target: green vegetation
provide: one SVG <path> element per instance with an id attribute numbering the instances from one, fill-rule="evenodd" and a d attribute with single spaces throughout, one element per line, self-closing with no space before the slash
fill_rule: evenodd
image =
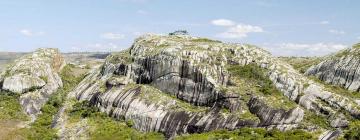
<path id="1" fill-rule="evenodd" d="M 104 113 L 99 112 L 97 108 L 90 105 L 89 101 L 85 101 L 81 102 L 76 102 L 72 109 L 70 112 L 70 117 L 80 119 L 85 117 L 88 121 L 88 126 L 90 126 L 89 132 L 89 138 L 93 140 L 105 140 L 103 139 L 120 140 L 132 139 L 141 140 L 153 140 L 164 139 L 163 135 L 159 133 L 146 133 L 140 132 L 132 128 L 131 128 L 134 124 L 132 120 L 124 121 L 126 120 L 115 120 L 109 117 Z"/>
<path id="2" fill-rule="evenodd" d="M 360 43 L 356 43 L 358 44 L 355 44 L 351 47 L 353 48 L 348 48 L 340 51 L 335 54 L 334 57 L 336 58 L 340 58 L 344 56 L 352 55 L 358 57 L 360 56 L 360 52 L 358 50 L 360 47 Z"/>
<path id="3" fill-rule="evenodd" d="M 342 50 L 338 52 L 333 56 L 336 58 L 340 58 L 344 56 L 346 56 L 350 54 L 350 50 L 352 49 L 344 49 L 346 50 Z"/>
<path id="4" fill-rule="evenodd" d="M 322 57 L 279 57 L 279 59 L 289 64 L 295 69 L 301 73 L 305 73 L 311 66 L 319 64 L 320 62 L 324 60 L 324 58 Z"/>
<path id="5" fill-rule="evenodd" d="M 242 128 L 237 130 L 232 131 L 222 130 L 218 130 L 205 133 L 197 134 L 193 134 L 189 135 L 179 136 L 174 139 L 179 140 L 211 140 L 220 139 L 247 140 L 260 140 L 258 139 L 264 140 L 262 139 L 269 140 L 305 140 L 303 139 L 310 140 L 317 139 L 309 133 L 301 130 L 294 130 L 282 132 L 277 130 L 274 130 L 268 131 L 262 128 Z"/>
<path id="6" fill-rule="evenodd" d="M 310 125 L 317 125 L 319 127 L 326 129 L 332 129 L 332 128 L 327 120 L 324 116 L 318 115 L 313 112 L 309 111 L 307 111 L 306 109 L 305 114 L 303 121 L 304 120 L 302 123 L 303 127 L 308 127 Z"/>
<path id="7" fill-rule="evenodd" d="M 209 38 L 196 38 L 198 39 L 193 39 L 190 41 L 195 42 L 200 42 L 213 43 L 223 43 L 221 41 L 208 39 Z"/>
<path id="8" fill-rule="evenodd" d="M 25 121 L 29 119 L 22 109 L 21 105 L 19 103 L 19 94 L 12 93 L 4 91 L 0 91 L 0 121 L 3 120 L 20 120 Z"/>
<path id="9" fill-rule="evenodd" d="M 360 120 L 354 120 L 356 121 L 351 122 L 348 129 L 344 131 L 344 138 L 348 140 L 359 140 L 360 138 Z"/>
<path id="10" fill-rule="evenodd" d="M 131 55 L 130 54 L 130 50 L 128 49 L 120 52 L 114 53 L 113 53 L 106 58 L 107 61 L 114 64 L 121 63 L 125 64 L 129 64 L 133 62 L 133 59 Z"/>
<path id="11" fill-rule="evenodd" d="M 105 93 L 107 90 L 106 82 L 100 82 L 99 85 L 100 83 L 99 87 L 100 85 L 99 89 L 100 94 L 101 93 Z"/>
<path id="12" fill-rule="evenodd" d="M 354 48 L 360 48 L 360 43 L 356 43 L 358 44 L 355 44 L 351 47 Z"/>
<path id="13" fill-rule="evenodd" d="M 46 76 L 40 76 L 40 80 L 41 78 L 46 84 L 48 81 L 48 77 Z"/>
<path id="14" fill-rule="evenodd" d="M 275 87 L 270 79 L 265 75 L 266 71 L 255 64 L 248 64 L 250 65 L 241 66 L 237 65 L 233 65 L 227 69 L 233 76 L 244 78 L 251 81 L 256 81 L 260 88 L 259 87 L 259 91 L 263 93 L 268 95 L 279 92 Z"/>
<path id="15" fill-rule="evenodd" d="M 233 77 L 231 83 L 235 85 L 227 87 L 230 92 L 237 93 L 241 95 L 243 100 L 247 103 L 252 95 L 259 95 L 263 97 L 266 104 L 274 108 L 279 108 L 287 110 L 291 109 L 297 106 L 293 101 L 291 101 L 286 97 L 279 91 L 268 77 L 267 74 L 267 70 L 260 67 L 255 64 L 250 64 L 244 66 L 234 65 L 230 65 L 227 69 Z"/>

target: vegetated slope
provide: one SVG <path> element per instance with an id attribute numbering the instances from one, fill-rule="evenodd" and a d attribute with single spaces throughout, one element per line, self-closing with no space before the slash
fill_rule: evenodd
<path id="1" fill-rule="evenodd" d="M 317 64 L 322 61 L 326 58 L 326 56 L 324 57 L 278 57 L 278 59 L 286 63 L 290 64 L 293 68 L 297 70 L 301 73 L 305 73 L 310 67 Z"/>
<path id="2" fill-rule="evenodd" d="M 150 132 L 154 131 L 164 133 L 166 137 L 190 133 L 200 133 L 220 129 L 232 130 L 245 127 L 255 127 L 276 128 L 282 130 L 287 130 L 298 128 L 312 132 L 314 136 L 319 136 L 319 133 L 325 132 L 322 137 L 329 138 L 340 135 L 342 127 L 346 127 L 349 120 L 360 116 L 359 105 L 352 99 L 330 92 L 323 85 L 315 83 L 295 70 L 289 65 L 274 58 L 267 52 L 251 45 L 237 44 L 227 44 L 203 38 L 173 35 L 174 36 L 146 35 L 137 39 L 130 49 L 108 56 L 102 67 L 88 75 L 76 88 L 71 95 L 79 100 L 89 101 L 92 105 L 114 118 L 133 122 L 133 128 L 143 131 Z M 340 130 L 331 132 L 332 127 Z"/>

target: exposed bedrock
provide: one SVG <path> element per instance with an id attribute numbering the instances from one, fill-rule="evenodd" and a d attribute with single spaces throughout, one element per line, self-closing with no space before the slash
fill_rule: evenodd
<path id="1" fill-rule="evenodd" d="M 178 100 L 173 97 L 169 96 L 157 89 L 149 85 L 143 85 L 133 84 L 127 85 L 123 83 L 125 82 L 114 84 L 103 93 L 98 92 L 100 87 L 98 83 L 102 83 L 99 79 L 105 80 L 98 71 L 86 77 L 85 82 L 81 82 L 77 88 L 71 94 L 80 100 L 87 100 L 104 112 L 115 118 L 128 120 L 132 120 L 136 129 L 147 132 L 152 131 L 162 132 L 168 137 L 170 137 L 178 134 L 204 132 L 219 129 L 226 129 L 231 130 L 247 126 L 248 127 L 258 127 L 277 128 L 285 130 L 294 127 L 298 122 L 302 120 L 303 110 L 297 108 L 289 111 L 272 109 L 255 97 L 248 103 L 252 111 L 257 115 L 261 117 L 261 121 L 259 122 L 251 120 L 247 120 L 239 118 L 240 117 L 235 114 L 221 112 L 221 106 L 214 105 L 213 107 L 190 107 L 193 105 Z M 114 81 L 110 77 L 109 80 Z M 92 81 L 90 77 L 94 78 Z"/>
<path id="2" fill-rule="evenodd" d="M 352 91 L 359 91 L 360 85 L 360 72 L 359 68 L 360 64 L 360 60 L 358 56 L 354 55 L 351 54 L 356 52 L 360 50 L 358 49 L 353 49 L 349 50 L 343 50 L 345 51 L 349 51 L 349 54 L 341 57 L 336 57 L 334 56 L 330 57 L 317 65 L 314 66 L 308 69 L 305 74 L 314 76 L 323 81 L 330 84 L 337 85 Z"/>
<path id="3" fill-rule="evenodd" d="M 257 115 L 260 119 L 260 123 L 259 126 L 265 126 L 263 127 L 274 126 L 281 130 L 290 129 L 287 127 L 292 126 L 293 128 L 297 127 L 297 124 L 301 122 L 303 120 L 304 114 L 304 110 L 303 110 L 299 107 L 292 109 L 288 111 L 281 109 L 274 109 L 268 106 L 263 102 L 259 99 L 255 97 L 252 97 L 249 102 L 248 104 L 249 108 L 252 113 Z"/>
<path id="4" fill-rule="evenodd" d="M 39 113 L 41 108 L 46 102 L 51 95 L 53 93 L 60 87 L 62 87 L 62 82 L 60 77 L 58 73 L 65 64 L 64 60 L 60 53 L 57 49 L 37 49 L 34 53 L 26 55 L 18 59 L 12 64 L 1 74 L 0 79 L 0 84 L 1 89 L 7 91 L 15 93 L 21 94 L 20 99 L 20 103 L 27 114 L 31 116 L 33 121 L 35 119 L 35 115 Z"/>
<path id="5" fill-rule="evenodd" d="M 297 127 L 304 117 L 304 109 L 297 107 L 287 110 L 278 109 L 271 106 L 269 102 L 265 102 L 262 98 L 254 96 L 245 101 L 243 96 L 250 93 L 239 94 L 227 91 L 234 80 L 226 68 L 232 65 L 240 65 L 255 64 L 267 70 L 269 78 L 273 83 L 284 95 L 304 108 L 331 119 L 333 127 L 340 128 L 346 126 L 347 118 L 342 117 L 340 110 L 343 109 L 354 117 L 359 115 L 359 106 L 354 100 L 335 93 L 329 92 L 323 85 L 315 83 L 295 70 L 289 65 L 278 60 L 265 51 L 249 45 L 235 44 L 229 44 L 201 39 L 187 36 L 170 36 L 146 35 L 137 39 L 132 47 L 128 50 L 110 55 L 102 67 L 85 78 L 71 94 L 79 100 L 88 100 L 103 111 L 116 118 L 124 118 L 135 122 L 134 128 L 144 131 L 157 131 L 165 133 L 169 137 L 178 134 L 200 132 L 223 128 L 230 130 L 246 126 L 256 127 L 277 128 L 281 130 L 286 130 Z M 245 112 L 245 108 L 250 111 L 250 116 L 255 114 L 255 119 L 243 119 L 237 112 Z"/>

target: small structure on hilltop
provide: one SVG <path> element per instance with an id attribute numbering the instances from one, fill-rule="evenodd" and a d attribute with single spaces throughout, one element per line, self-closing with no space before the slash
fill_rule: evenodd
<path id="1" fill-rule="evenodd" d="M 179 30 L 169 33 L 169 35 L 189 35 L 188 31 L 186 30 Z"/>

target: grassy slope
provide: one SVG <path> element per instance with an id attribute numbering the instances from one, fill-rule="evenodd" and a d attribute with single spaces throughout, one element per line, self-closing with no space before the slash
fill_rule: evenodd
<path id="1" fill-rule="evenodd" d="M 293 66 L 293 68 L 297 70 L 301 73 L 305 73 L 307 69 L 314 65 L 318 64 L 319 63 L 325 59 L 322 57 L 279 57 L 278 59 L 282 60 L 282 61 L 287 63 Z"/>

